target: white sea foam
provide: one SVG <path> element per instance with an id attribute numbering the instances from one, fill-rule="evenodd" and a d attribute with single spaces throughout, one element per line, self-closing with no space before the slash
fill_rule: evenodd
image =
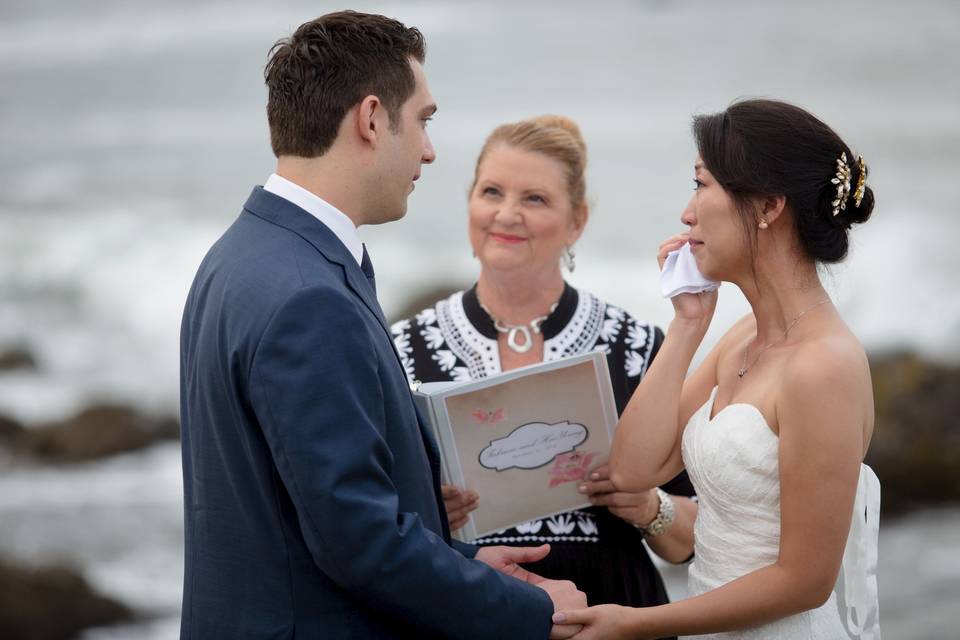
<path id="1" fill-rule="evenodd" d="M 139 217 L 113 210 L 77 212 L 28 218 L 10 215 L 9 221 L 18 233 L 0 237 L 0 249 L 10 261 L 0 261 L 0 289 L 12 303 L 3 310 L 6 321 L 0 329 L 0 341 L 25 344 L 38 358 L 40 370 L 8 376 L 0 387 L 0 407 L 27 422 L 54 419 L 76 410 L 92 399 L 121 400 L 151 409 L 176 411 L 179 321 L 189 284 L 205 250 L 222 231 L 219 221 L 192 221 L 162 203 L 142 202 Z"/>
<path id="2" fill-rule="evenodd" d="M 179 609 L 182 574 L 182 484 L 178 443 L 168 443 L 140 452 L 118 456 L 107 460 L 60 468 L 29 468 L 0 474 L 0 553 L 38 564 L 61 563 L 81 567 L 85 576 L 96 589 L 152 613 L 174 613 Z"/>
<path id="3" fill-rule="evenodd" d="M 83 212 L 75 216 L 50 215 L 26 220 L 14 217 L 18 240 L 0 245 L 8 259 L 0 273 L 0 287 L 14 303 L 3 308 L 0 341 L 27 344 L 40 360 L 41 372 L 9 375 L 0 389 L 0 407 L 25 420 L 51 419 L 77 409 L 89 398 L 119 399 L 152 408 L 176 409 L 179 317 L 196 266 L 209 246 L 227 224 L 228 219 L 193 219 L 170 203 L 143 203 L 138 218 L 121 211 Z M 883 211 L 884 221 L 856 231 L 849 263 L 831 269 L 823 278 L 845 318 L 869 350 L 912 349 L 940 361 L 960 359 L 960 299 L 946 294 L 954 286 L 949 237 L 928 237 L 935 217 L 918 211 Z M 466 240 L 452 241 L 449 247 L 425 255 L 411 235 L 386 228 L 363 230 L 380 271 L 380 298 L 388 316 L 395 316 L 410 298 L 434 286 L 468 286 L 476 276 L 477 264 L 469 255 Z M 612 246 L 605 236 L 587 237 L 578 252 L 579 268 L 569 280 L 663 327 L 669 322 L 672 307 L 656 293 L 657 272 L 652 253 L 664 230 L 632 246 Z M 707 346 L 748 309 L 737 289 L 725 284 Z M 449 234 L 463 234 L 462 224 L 452 224 Z M 940 268 L 910 269 L 922 263 Z"/>

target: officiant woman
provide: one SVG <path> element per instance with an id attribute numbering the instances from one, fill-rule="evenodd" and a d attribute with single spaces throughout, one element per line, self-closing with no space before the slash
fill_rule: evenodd
<path id="1" fill-rule="evenodd" d="M 477 160 L 474 181 L 469 194 L 469 241 L 481 267 L 477 283 L 392 326 L 394 339 L 410 380 L 425 382 L 483 378 L 529 364 L 599 350 L 607 355 L 617 408 L 620 413 L 654 357 L 663 339 L 663 331 L 564 281 L 561 264 L 571 273 L 575 267 L 574 245 L 588 221 L 585 177 L 586 147 L 576 124 L 565 117 L 546 116 L 498 126 L 488 137 Z M 667 602 L 667 593 L 642 541 L 668 562 L 683 562 L 692 555 L 692 528 L 696 513 L 692 486 L 684 472 L 663 486 L 638 493 L 615 492 L 603 466 L 578 486 L 596 506 L 527 523 L 476 540 L 476 545 L 552 545 L 548 557 L 527 567 L 546 577 L 572 580 L 586 593 L 590 604 L 612 603 L 643 607 Z M 470 513 L 484 497 L 461 487 L 442 487 L 452 530 L 462 527 Z"/>

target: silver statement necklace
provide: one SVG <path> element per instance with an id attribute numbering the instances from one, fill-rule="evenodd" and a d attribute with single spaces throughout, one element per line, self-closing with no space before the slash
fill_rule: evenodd
<path id="1" fill-rule="evenodd" d="M 507 346 L 516 353 L 525 353 L 533 349 L 533 335 L 541 333 L 541 325 L 558 307 L 559 301 L 552 305 L 546 315 L 536 317 L 527 324 L 515 325 L 507 325 L 494 316 L 483 303 L 479 303 L 482 309 L 486 312 L 493 322 L 495 327 L 498 332 L 507 334 Z M 522 335 L 522 341 L 517 340 Z"/>
<path id="2" fill-rule="evenodd" d="M 745 347 L 741 367 L 738 371 L 738 375 L 741 379 L 745 375 L 750 367 L 754 365 L 765 352 L 772 347 L 786 340 L 790 331 L 799 321 L 804 315 L 815 308 L 827 303 L 831 300 L 828 298 L 809 307 L 798 314 L 788 325 L 782 337 L 775 341 L 763 347 L 748 365 L 747 359 L 749 348 L 753 345 L 753 340 Z"/>

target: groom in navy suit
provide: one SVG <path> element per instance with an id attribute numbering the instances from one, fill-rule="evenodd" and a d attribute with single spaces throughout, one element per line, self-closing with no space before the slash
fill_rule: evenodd
<path id="1" fill-rule="evenodd" d="M 181 339 L 181 390 L 186 546 L 181 638 L 194 640 L 268 638 L 565 638 L 577 629 L 550 625 L 554 608 L 575 609 L 587 604 L 571 582 L 544 580 L 517 565 L 544 557 L 549 549 L 477 548 L 451 542 L 440 493 L 436 444 L 417 413 L 377 299 L 372 265 L 356 227 L 401 219 L 422 165 L 435 159 L 425 125 L 436 109 L 423 73 L 424 45 L 420 32 L 381 16 L 341 11 L 302 25 L 290 39 L 276 43 L 267 67 L 268 117 L 278 171 L 250 195 L 239 217 L 210 250 L 200 266 L 185 306 Z"/>

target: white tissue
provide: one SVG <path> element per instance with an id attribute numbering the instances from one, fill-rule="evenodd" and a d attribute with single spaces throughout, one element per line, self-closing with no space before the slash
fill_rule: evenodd
<path id="1" fill-rule="evenodd" d="M 706 278 L 698 270 L 695 259 L 692 254 L 689 243 L 685 243 L 680 249 L 668 253 L 660 277 L 661 290 L 664 297 L 670 298 L 683 293 L 698 293 L 712 291 L 720 287 L 720 283 Z"/>

